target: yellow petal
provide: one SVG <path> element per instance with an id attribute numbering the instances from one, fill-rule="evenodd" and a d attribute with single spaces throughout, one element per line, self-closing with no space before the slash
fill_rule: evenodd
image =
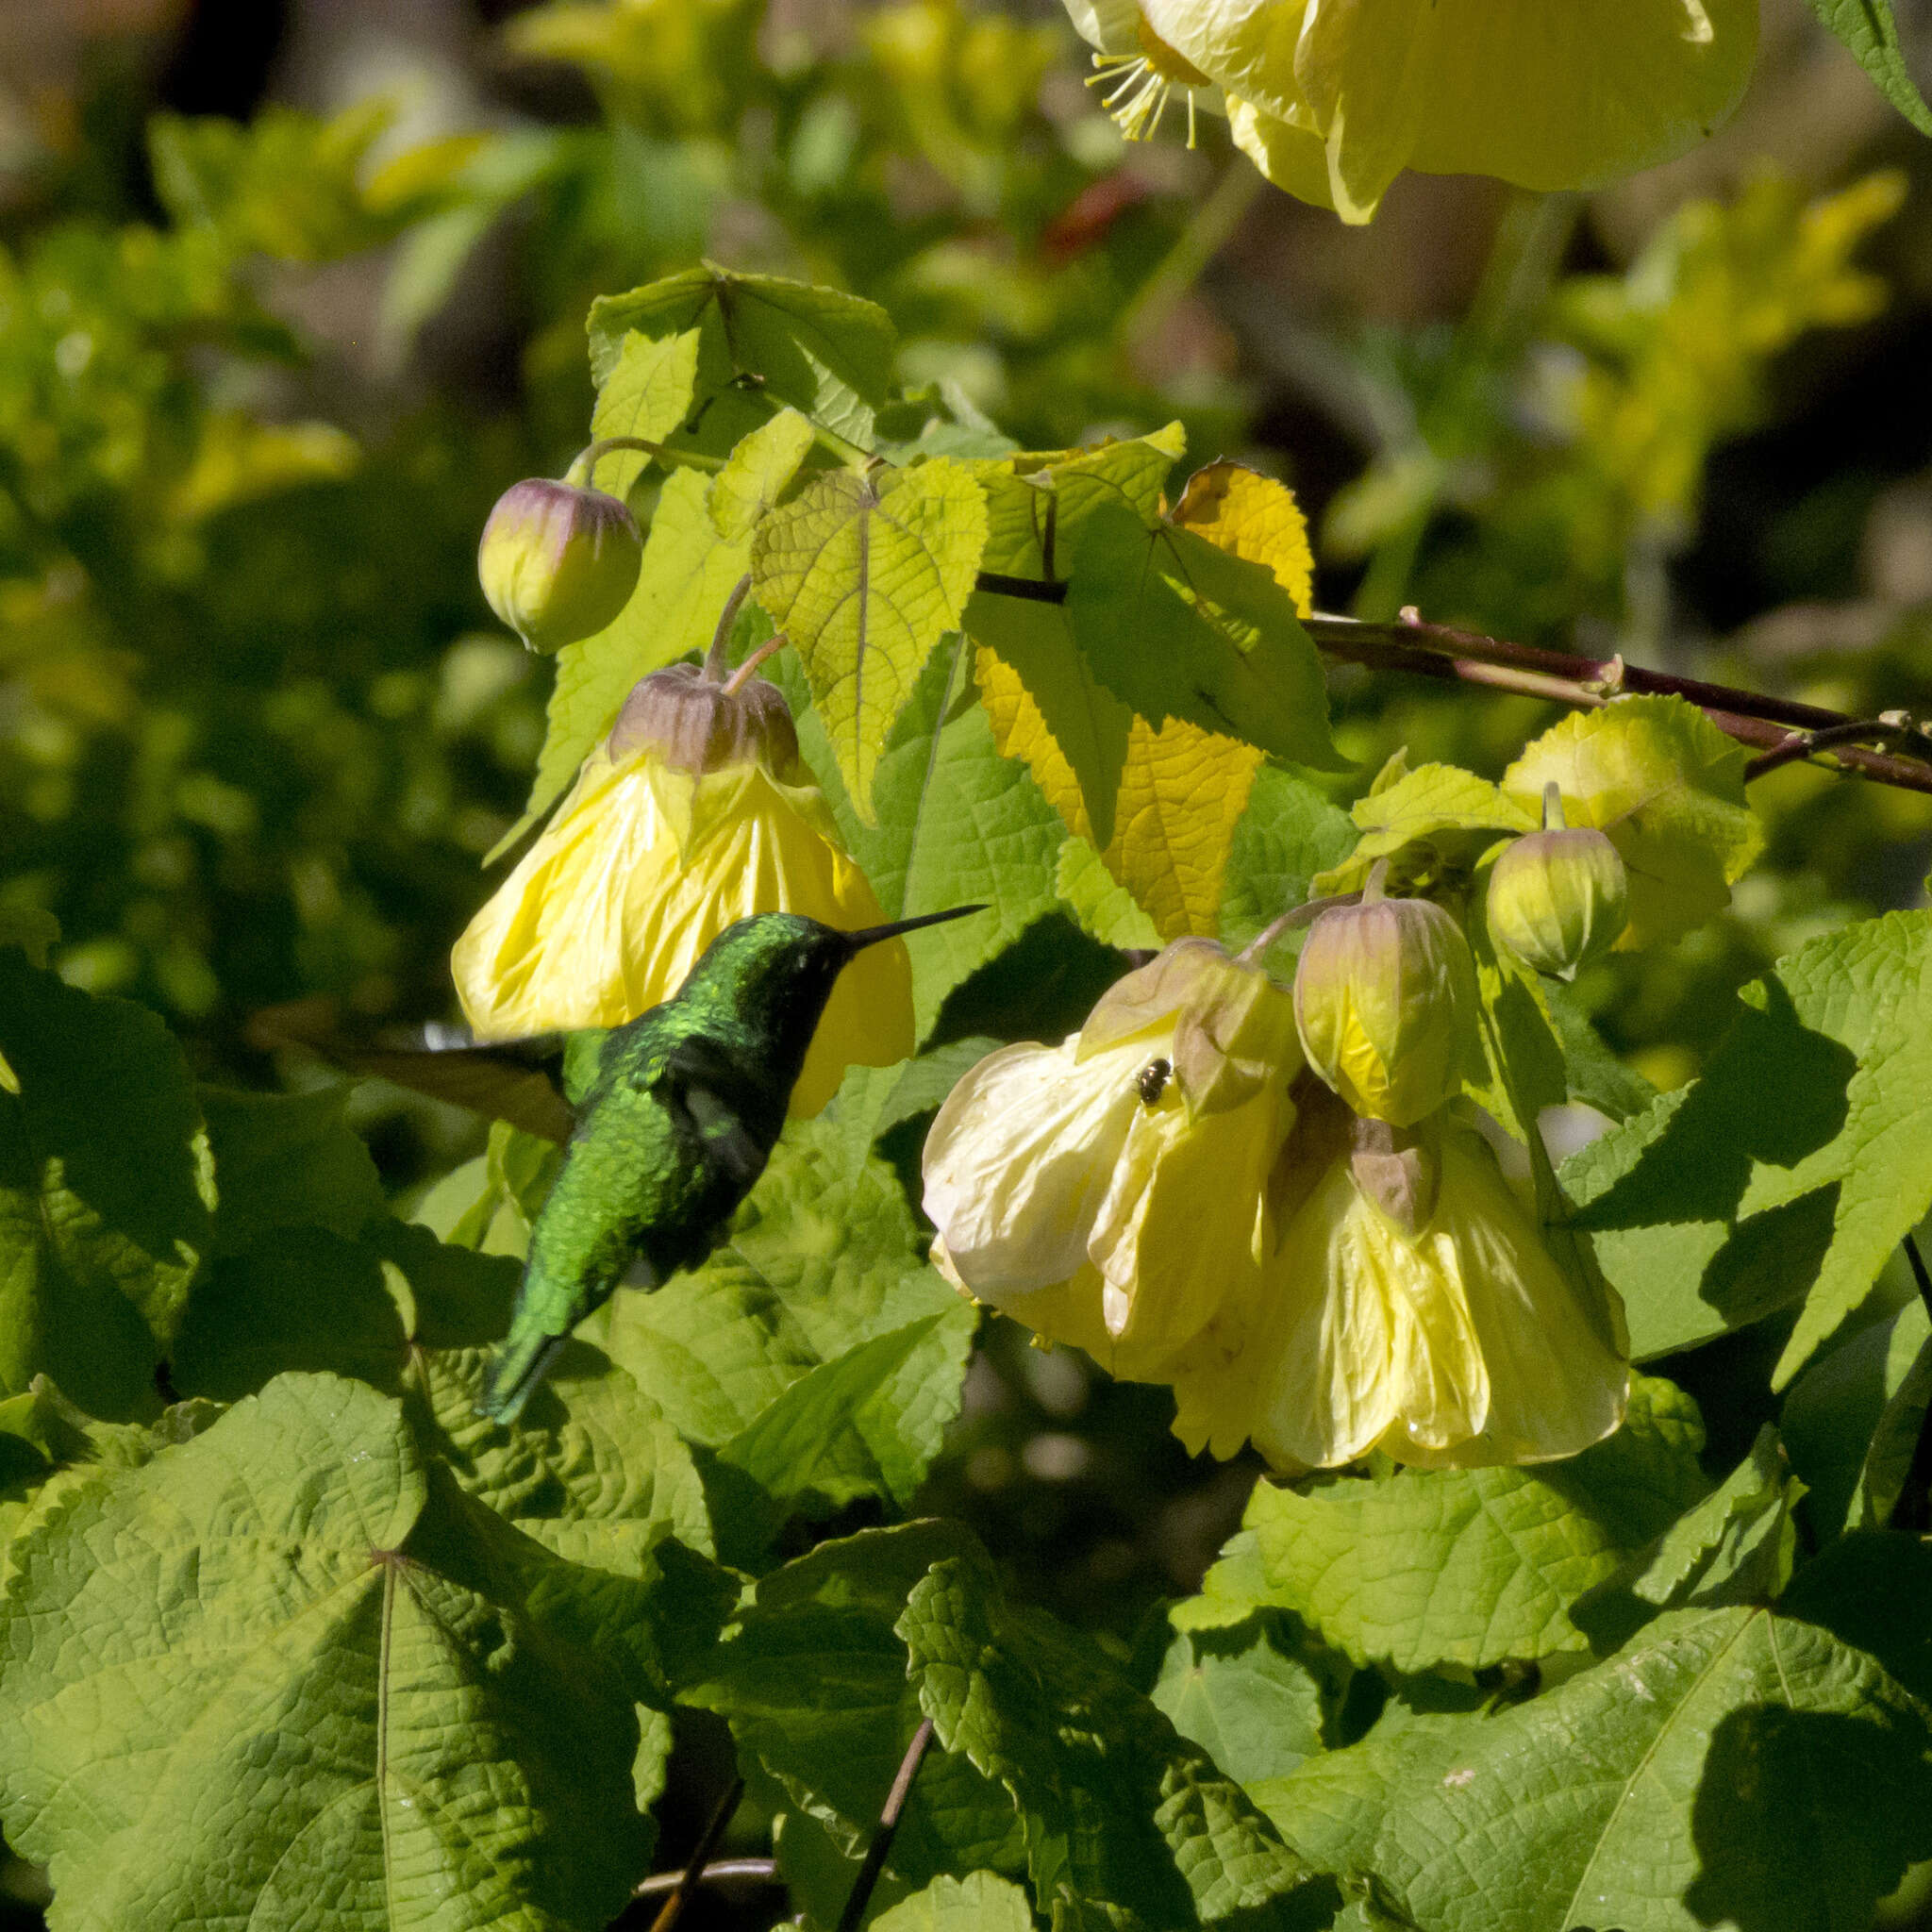
<path id="1" fill-rule="evenodd" d="M 955 1267 L 974 1294 L 1008 1307 L 1008 1297 L 1063 1282 L 1084 1264 L 1094 1219 L 1141 1101 L 1134 1078 L 1150 1055 L 1140 1043 L 1128 1044 L 1076 1064 L 1072 1041 L 1056 1049 L 1026 1043 L 1006 1047 L 981 1060 L 955 1086 L 928 1133 L 923 1159 L 925 1213 L 940 1231 Z M 1019 1305 L 1008 1310 L 1028 1321 Z"/>
<path id="2" fill-rule="evenodd" d="M 1255 1321 L 1263 1287 L 1254 1236 L 1265 1180 L 1293 1116 L 1284 1082 L 1275 1082 L 1241 1106 L 1191 1118 L 1174 1086 L 1135 1115 L 1107 1197 L 1098 1209 L 1088 1252 L 1105 1285 L 1103 1313 L 1115 1347 L 1115 1372 L 1140 1378 L 1157 1377 L 1211 1325 L 1231 1342 Z"/>
<path id="3" fill-rule="evenodd" d="M 1613 1432 L 1623 1420 L 1628 1387 L 1628 1365 L 1605 1343 L 1578 1288 L 1555 1262 L 1526 1210 L 1502 1179 L 1486 1146 L 1466 1131 L 1445 1134 L 1439 1224 L 1456 1251 L 1459 1277 L 1491 1387 L 1488 1412 L 1480 1429 L 1468 1439 L 1437 1450 L 1416 1438 L 1383 1444 L 1401 1459 L 1431 1466 L 1469 1467 L 1533 1462 L 1572 1456 Z"/>
<path id="4" fill-rule="evenodd" d="M 462 1006 L 479 1040 L 623 1024 L 674 994 L 707 946 L 727 925 L 755 912 L 789 909 L 847 930 L 883 923 L 884 915 L 863 874 L 826 836 L 830 821 L 814 791 L 778 784 L 760 765 L 745 763 L 700 777 L 669 769 L 649 752 L 616 762 L 595 751 L 546 829 L 458 941 L 451 967 Z M 837 985 L 793 1096 L 792 1112 L 802 1116 L 824 1105 L 849 1063 L 890 1065 L 910 1054 L 914 1042 L 908 955 L 894 940 L 861 953 Z"/>
<path id="5" fill-rule="evenodd" d="M 1228 93 L 1234 138 L 1272 180 L 1354 221 L 1365 220 L 1399 169 L 1490 174 L 1532 189 L 1590 188 L 1682 154 L 1710 133 L 1737 106 L 1756 58 L 1758 0 L 1143 0 L 1152 28 Z"/>

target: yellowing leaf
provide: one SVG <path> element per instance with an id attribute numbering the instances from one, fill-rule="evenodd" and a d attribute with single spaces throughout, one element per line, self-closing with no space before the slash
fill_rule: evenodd
<path id="1" fill-rule="evenodd" d="M 967 465 L 940 458 L 904 470 L 834 472 L 814 479 L 795 501 L 768 514 L 753 538 L 752 567 L 757 598 L 796 647 L 858 813 L 872 824 L 872 781 L 887 734 L 939 638 L 959 625 L 987 536 L 985 495 Z"/>
<path id="2" fill-rule="evenodd" d="M 1237 463 L 1222 460 L 1193 474 L 1169 518 L 1174 524 L 1191 529 L 1224 550 L 1267 567 L 1293 600 L 1299 616 L 1307 619 L 1313 610 L 1313 560 L 1306 522 L 1291 491 L 1284 485 Z"/>
<path id="3" fill-rule="evenodd" d="M 1133 724 L 1118 802 L 1115 835 L 1105 855 L 1109 867 L 1146 909 L 1164 941 L 1189 934 L 1215 935 L 1222 891 L 1235 828 L 1246 805 L 1264 755 L 1257 748 L 1175 719 L 1157 729 L 1137 716 Z"/>
<path id="4" fill-rule="evenodd" d="M 1694 706 L 1674 695 L 1620 698 L 1597 710 L 1572 714 L 1529 746 L 1505 774 L 1502 792 L 1526 813 L 1538 810 L 1544 784 L 1557 782 L 1569 824 L 1595 826 L 1611 837 L 1630 874 L 1630 918 L 1618 948 L 1627 950 L 1677 938 L 1721 910 L 1729 901 L 1728 886 L 1749 867 L 1762 847 L 1763 832 L 1743 793 L 1745 753 Z"/>
<path id="5" fill-rule="evenodd" d="M 1137 716 L 1130 723 L 1122 768 L 1113 836 L 1100 855 L 1112 877 L 1127 889 L 1162 938 L 1216 933 L 1221 894 L 1233 837 L 1264 756 L 1255 748 L 1176 719 L 1158 728 Z M 1074 772 L 1022 680 L 994 652 L 980 648 L 974 668 L 1001 753 L 1025 761 L 1040 788 L 1078 838 L 1091 841 L 1091 832 Z"/>
<path id="6" fill-rule="evenodd" d="M 1056 868 L 1056 890 L 1085 930 L 1104 943 L 1124 950 L 1159 948 L 1161 935 L 1131 892 L 1112 876 L 1101 854 L 1084 838 L 1069 838 L 1060 848 Z"/>

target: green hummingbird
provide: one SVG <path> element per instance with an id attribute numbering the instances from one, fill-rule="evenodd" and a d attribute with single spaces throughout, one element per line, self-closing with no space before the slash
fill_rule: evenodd
<path id="1" fill-rule="evenodd" d="M 552 1191 L 535 1220 L 510 1329 L 495 1358 L 479 1408 L 497 1421 L 514 1421 L 578 1323 L 624 1283 L 652 1290 L 709 1255 L 770 1158 L 812 1037 L 841 970 L 862 949 L 902 934 L 985 908 L 968 906 L 848 933 L 792 913 L 763 913 L 741 920 L 717 936 L 670 999 L 615 1028 L 573 1036 L 565 1042 L 565 1089 L 575 1117 Z"/>

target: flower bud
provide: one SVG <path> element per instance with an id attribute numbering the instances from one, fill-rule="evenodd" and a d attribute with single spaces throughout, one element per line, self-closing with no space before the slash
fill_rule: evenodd
<path id="1" fill-rule="evenodd" d="M 1360 905 L 1332 908 L 1316 919 L 1300 957 L 1293 991 L 1297 1026 L 1309 1065 L 1357 1113 L 1405 1128 L 1425 1118 L 1457 1094 L 1474 1049 L 1478 999 L 1473 957 L 1454 916 L 1428 900 L 1382 898 L 1378 868 Z"/>
<path id="2" fill-rule="evenodd" d="M 533 651 L 546 655 L 605 628 L 622 611 L 637 583 L 643 543 L 636 522 L 624 503 L 606 493 L 550 479 L 535 478 L 516 483 L 498 499 L 485 526 L 478 552 L 478 579 L 491 609 Z"/>
<path id="3" fill-rule="evenodd" d="M 676 664 L 645 676 L 630 691 L 608 740 L 611 758 L 624 759 L 641 752 L 655 753 L 668 767 L 705 775 L 732 765 L 759 762 L 782 780 L 792 776 L 800 759 L 796 731 L 785 696 L 774 683 L 755 676 L 722 683 L 695 665 Z"/>
<path id="4" fill-rule="evenodd" d="M 1608 951 L 1626 927 L 1630 890 L 1624 861 L 1607 834 L 1594 828 L 1564 828 L 1558 826 L 1517 839 L 1496 858 L 1485 901 L 1491 933 L 1523 959 L 1541 973 L 1571 978 L 1580 966 Z"/>

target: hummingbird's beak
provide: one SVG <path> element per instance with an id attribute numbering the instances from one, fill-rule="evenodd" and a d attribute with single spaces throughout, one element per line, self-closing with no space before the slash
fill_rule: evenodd
<path id="1" fill-rule="evenodd" d="M 984 904 L 974 904 L 856 931 L 845 935 L 854 953 L 874 944 L 924 927 L 946 922 L 988 909 Z"/>

